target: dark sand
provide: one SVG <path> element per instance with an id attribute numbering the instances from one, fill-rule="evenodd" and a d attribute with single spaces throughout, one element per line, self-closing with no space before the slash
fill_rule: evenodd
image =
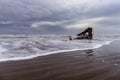
<path id="1" fill-rule="evenodd" d="M 109 45 L 109 46 L 107 45 L 102 47 L 98 49 L 83 51 L 63 52 L 65 53 L 54 54 L 46 56 L 43 56 L 28 60 L 24 60 L 7 62 L 0 62 L 0 80 L 120 80 L 120 42 L 114 42 Z"/>

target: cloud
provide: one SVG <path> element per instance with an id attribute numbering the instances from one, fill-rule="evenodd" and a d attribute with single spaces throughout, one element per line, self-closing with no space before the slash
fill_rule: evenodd
<path id="1" fill-rule="evenodd" d="M 59 21 L 55 22 L 41 21 L 43 22 L 36 22 L 32 24 L 31 23 L 31 28 L 36 28 L 44 25 L 55 26 L 62 24 L 63 23 Z"/>
<path id="2" fill-rule="evenodd" d="M 96 18 L 92 18 L 83 20 L 81 20 L 73 24 L 65 26 L 65 28 L 70 29 L 79 29 L 87 27 L 95 27 L 95 25 L 99 22 L 108 20 L 110 18 L 104 17 L 100 17 Z"/>
<path id="3" fill-rule="evenodd" d="M 14 22 L 8 21 L 1 21 L 0 24 L 10 24 Z"/>
<path id="4" fill-rule="evenodd" d="M 115 27 L 117 28 L 120 26 L 119 22 L 120 23 L 119 19 L 120 17 L 120 10 L 118 9 L 120 6 L 120 1 L 118 0 L 112 0 L 114 1 L 106 0 L 51 0 L 53 1 L 47 0 L 0 0 L 0 24 L 3 29 L 3 26 L 7 28 L 5 32 L 9 31 L 8 28 L 9 25 L 9 29 L 13 29 L 11 30 L 19 33 L 20 30 L 18 29 L 24 30 L 23 33 L 27 32 L 30 30 L 32 32 L 42 31 L 46 33 L 47 32 L 53 32 L 53 30 L 55 30 L 63 32 L 69 31 L 70 32 L 75 30 L 78 29 L 84 28 L 88 26 L 93 26 L 97 27 L 98 30 L 104 28 L 100 26 L 106 26 L 107 29 L 111 29 Z M 28 28 L 28 31 L 27 30 Z"/>
<path id="5" fill-rule="evenodd" d="M 100 7 L 103 5 L 100 5 L 101 0 L 88 0 L 90 1 L 84 0 L 86 1 L 80 0 L 52 0 L 52 2 L 48 0 L 26 0 L 28 1 L 24 0 L 0 0 L 0 11 L 3 11 L 0 14 L 2 16 L 4 16 L 4 19 L 11 20 L 9 19 L 15 20 L 13 19 L 17 20 L 15 19 L 22 20 L 26 20 L 33 19 L 38 20 L 36 19 L 40 20 L 43 19 L 44 21 L 46 17 L 48 21 L 48 18 L 52 20 L 54 19 L 57 20 L 61 20 L 73 18 L 76 16 L 84 16 L 83 14 L 95 9 L 97 9 L 94 7 L 98 6 Z M 96 4 L 93 4 L 94 3 Z"/>

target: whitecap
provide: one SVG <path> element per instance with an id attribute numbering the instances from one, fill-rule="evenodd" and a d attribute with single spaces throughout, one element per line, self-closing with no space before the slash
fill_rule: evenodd
<path id="1" fill-rule="evenodd" d="M 18 60 L 29 59 L 34 58 L 40 56 L 44 56 L 48 55 L 55 54 L 63 52 L 67 52 L 81 50 L 93 49 L 101 47 L 104 45 L 106 45 L 110 44 L 111 41 L 105 40 L 96 39 L 92 40 L 77 40 L 69 41 L 67 36 L 59 36 L 59 39 L 58 36 L 44 36 L 46 37 L 42 36 L 43 37 L 39 36 L 31 36 L 33 37 L 29 36 L 25 36 L 21 38 L 19 36 L 17 37 L 12 36 L 12 38 L 8 37 L 10 38 L 6 38 L 2 40 L 1 39 L 0 46 L 0 61 L 13 61 Z"/>

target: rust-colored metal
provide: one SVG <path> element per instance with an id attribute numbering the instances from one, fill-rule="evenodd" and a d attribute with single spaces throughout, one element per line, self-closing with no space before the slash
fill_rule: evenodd
<path id="1" fill-rule="evenodd" d="M 78 34 L 77 33 L 77 38 L 74 39 L 93 39 L 93 32 L 92 34 L 93 29 L 90 27 L 87 28 L 87 29 L 82 32 Z"/>

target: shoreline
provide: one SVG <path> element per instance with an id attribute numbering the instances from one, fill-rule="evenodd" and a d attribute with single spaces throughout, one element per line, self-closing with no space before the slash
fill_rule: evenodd
<path id="1" fill-rule="evenodd" d="M 0 80 L 112 80 L 114 79 L 119 80 L 120 78 L 119 76 L 120 72 L 119 70 L 120 66 L 120 55 L 117 53 L 120 52 L 119 47 L 120 42 L 114 42 L 109 45 L 105 45 L 100 48 L 87 51 L 79 51 L 67 52 L 63 52 L 59 54 L 55 54 L 46 56 L 40 56 L 32 59 L 24 60 L 12 61 L 4 62 L 0 62 Z M 116 45 L 117 44 L 119 45 Z M 115 65 L 116 64 L 118 65 Z"/>
<path id="2" fill-rule="evenodd" d="M 25 60 L 32 59 L 42 56 L 40 57 L 45 56 L 51 55 L 57 53 L 55 54 L 59 54 L 65 52 L 70 52 L 79 51 L 83 51 L 87 50 L 96 49 L 100 48 L 105 45 L 108 45 L 112 42 L 114 41 L 110 41 L 108 42 L 104 43 L 106 44 L 96 46 L 93 48 L 79 49 L 75 49 L 67 50 L 63 50 L 57 51 L 49 52 L 42 54 L 38 54 L 25 57 L 18 57 L 7 59 L 1 59 L 0 62 L 16 61 L 23 60 Z"/>

